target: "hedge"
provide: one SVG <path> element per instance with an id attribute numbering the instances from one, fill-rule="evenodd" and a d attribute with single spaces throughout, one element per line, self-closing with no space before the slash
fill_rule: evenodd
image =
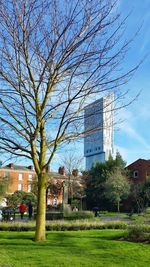
<path id="1" fill-rule="evenodd" d="M 70 221 L 62 220 L 58 220 L 56 221 L 52 221 L 46 222 L 46 230 L 49 231 L 68 231 L 73 230 L 71 231 L 84 230 L 100 229 L 98 230 L 105 229 L 127 229 L 127 223 L 123 222 L 117 222 L 113 221 L 109 222 L 102 222 L 97 220 L 91 221 L 93 220 L 80 220 Z M 19 231 L 17 232 L 26 231 L 35 231 L 35 222 L 11 222 L 1 222 L 0 225 L 0 231 Z"/>

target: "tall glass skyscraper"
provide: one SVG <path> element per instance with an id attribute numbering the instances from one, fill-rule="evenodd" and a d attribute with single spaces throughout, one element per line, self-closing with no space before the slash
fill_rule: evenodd
<path id="1" fill-rule="evenodd" d="M 97 162 L 103 162 L 108 159 L 109 155 L 114 153 L 113 152 L 113 121 L 114 99 L 114 94 L 110 94 L 86 106 L 84 112 L 84 128 L 85 132 L 84 141 L 84 155 L 86 159 L 86 170 L 88 170 Z"/>

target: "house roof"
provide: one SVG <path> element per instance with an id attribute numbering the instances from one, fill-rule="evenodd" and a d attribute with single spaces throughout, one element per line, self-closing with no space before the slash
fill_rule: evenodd
<path id="1" fill-rule="evenodd" d="M 20 170 L 25 171 L 29 171 L 32 172 L 30 171 L 34 172 L 34 169 L 31 169 L 27 166 L 15 165 L 14 164 L 12 168 L 10 165 L 11 164 L 9 164 L 5 166 L 1 166 L 0 169 L 15 170 L 22 171 Z"/>
<path id="2" fill-rule="evenodd" d="M 126 168 L 129 168 L 133 166 L 138 163 L 138 164 L 145 165 L 149 165 L 150 167 L 150 160 L 140 159 L 137 160 L 127 166 Z"/>

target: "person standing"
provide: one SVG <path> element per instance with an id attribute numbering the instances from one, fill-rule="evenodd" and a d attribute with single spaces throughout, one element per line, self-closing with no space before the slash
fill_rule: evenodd
<path id="1" fill-rule="evenodd" d="M 31 219 L 32 218 L 33 208 L 31 200 L 28 205 L 28 209 L 29 219 Z"/>
<path id="2" fill-rule="evenodd" d="M 27 209 L 27 208 L 24 202 L 22 202 L 19 207 L 19 211 L 21 216 L 21 220 L 23 220 L 23 218 L 24 214 Z"/>

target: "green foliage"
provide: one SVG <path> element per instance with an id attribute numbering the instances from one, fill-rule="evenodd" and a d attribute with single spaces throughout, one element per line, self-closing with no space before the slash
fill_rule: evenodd
<path id="1" fill-rule="evenodd" d="M 106 222 L 102 222 L 99 220 L 93 220 L 89 219 L 83 220 L 84 219 L 80 220 L 57 220 L 47 221 L 46 224 L 46 230 L 49 231 L 70 231 L 85 230 L 100 229 L 98 230 L 107 229 L 127 229 L 127 225 L 125 222 L 117 221 Z M 0 231 L 15 231 L 19 232 L 24 231 L 34 231 L 35 229 L 35 222 L 10 222 L 12 223 L 6 222 L 0 222 Z"/>
<path id="2" fill-rule="evenodd" d="M 64 215 L 63 217 L 63 212 L 46 212 L 46 220 L 56 220 L 63 219 Z"/>
<path id="3" fill-rule="evenodd" d="M 124 169 L 126 165 L 126 163 L 123 159 L 120 153 L 117 151 L 115 161 L 115 166 L 120 169 L 123 170 L 124 170 Z"/>
<path id="4" fill-rule="evenodd" d="M 132 184 L 130 192 L 131 199 L 132 203 L 132 207 L 134 208 L 134 212 L 135 211 L 139 212 L 137 213 L 144 212 L 147 207 L 150 206 L 150 181 L 148 178 L 144 183 L 136 184 Z"/>
<path id="5" fill-rule="evenodd" d="M 18 206 L 22 201 L 26 204 L 27 204 L 31 201 L 33 205 L 36 205 L 37 199 L 37 197 L 31 192 L 15 191 L 14 194 L 10 195 L 7 195 L 7 202 L 8 206 L 14 208 L 18 207 Z"/>
<path id="6" fill-rule="evenodd" d="M 146 214 L 150 215 L 150 207 L 148 207 L 145 212 Z"/>
<path id="7" fill-rule="evenodd" d="M 89 211 L 78 211 L 76 212 L 65 213 L 64 215 L 64 219 L 69 220 L 73 220 L 88 219 L 93 219 L 94 217 L 94 213 Z"/>
<path id="8" fill-rule="evenodd" d="M 10 177 L 6 176 L 8 177 L 0 177 L 0 198 L 3 198 L 5 196 L 7 189 L 8 186 L 10 182 Z"/>
<path id="9" fill-rule="evenodd" d="M 126 239 L 134 242 L 143 242 L 148 241 L 149 243 L 150 239 L 150 225 L 140 224 L 142 223 L 137 223 L 133 225 L 128 226 L 127 232 L 125 236 Z"/>
<path id="10" fill-rule="evenodd" d="M 121 170 L 117 169 L 112 172 L 114 173 L 109 174 L 109 176 L 105 184 L 106 193 L 105 191 L 106 196 L 110 201 L 115 203 L 116 205 L 117 203 L 117 210 L 120 211 L 120 204 L 121 200 L 127 198 L 129 194 L 129 189 L 130 187 L 126 176 L 122 174 Z"/>
<path id="11" fill-rule="evenodd" d="M 119 153 L 118 151 L 114 160 L 110 154 L 108 161 L 107 161 L 103 163 L 98 163 L 94 166 L 92 167 L 90 171 L 85 174 L 84 174 L 86 178 L 86 187 L 87 205 L 88 209 L 93 209 L 94 207 L 98 207 L 100 211 L 101 210 L 114 210 L 114 205 L 113 207 L 112 202 L 106 195 L 106 182 L 112 173 L 115 173 L 120 171 L 122 175 L 126 175 L 126 171 L 124 169 L 126 163 L 124 161 Z"/>
<path id="12" fill-rule="evenodd" d="M 93 209 L 95 206 L 99 208 L 101 210 L 105 210 L 109 208 L 110 206 L 108 201 L 105 196 L 105 182 L 107 177 L 108 167 L 106 163 L 98 163 L 87 173 L 86 180 L 86 190 L 87 202 L 87 206 L 89 209 Z"/>

